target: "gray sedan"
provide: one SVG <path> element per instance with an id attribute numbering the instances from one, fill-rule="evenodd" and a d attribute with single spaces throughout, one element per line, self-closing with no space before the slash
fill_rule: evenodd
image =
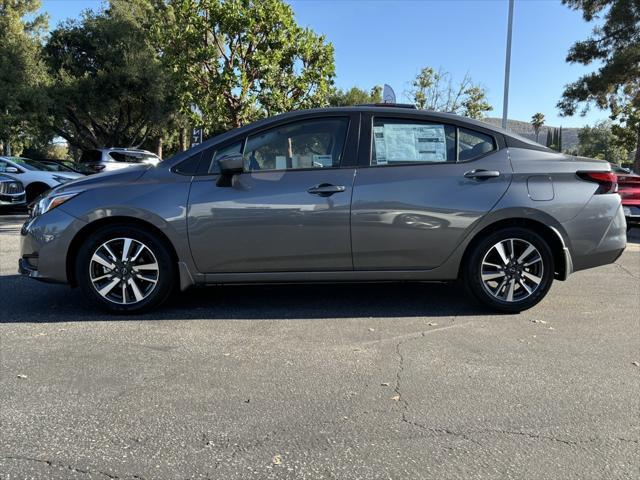
<path id="1" fill-rule="evenodd" d="M 487 124 L 451 115 L 380 105 L 299 111 L 281 115 L 227 132 L 155 166 L 143 166 L 89 177 L 59 186 L 40 199 L 22 230 L 21 273 L 34 278 L 78 286 L 100 306 L 114 312 L 139 312 L 160 305 L 176 286 L 183 290 L 193 285 L 238 283 L 376 281 L 462 281 L 471 295 L 493 309 L 514 313 L 532 307 L 546 295 L 554 279 L 566 280 L 572 272 L 614 262 L 626 247 L 626 225 L 614 174 L 606 161 L 566 156 Z"/>

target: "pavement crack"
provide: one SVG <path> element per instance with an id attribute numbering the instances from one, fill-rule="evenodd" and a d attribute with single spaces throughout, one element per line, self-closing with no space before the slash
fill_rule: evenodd
<path id="1" fill-rule="evenodd" d="M 402 384 L 402 375 L 404 371 L 404 357 L 401 348 L 404 343 L 422 338 L 426 336 L 426 332 L 421 332 L 419 335 L 397 342 L 395 352 L 398 359 L 398 367 L 396 371 L 396 382 L 394 390 L 398 401 L 402 406 L 401 421 L 413 427 L 436 434 L 444 434 L 458 437 L 476 444 L 482 446 L 479 442 L 471 438 L 466 434 L 457 432 L 444 428 L 435 428 L 424 425 L 409 419 L 408 413 L 409 405 L 408 401 L 403 397 L 401 388 Z"/>
<path id="2" fill-rule="evenodd" d="M 638 279 L 640 279 L 640 276 L 637 275 L 630 270 L 626 267 L 616 262 L 613 263 L 626 273 L 633 278 Z"/>
<path id="3" fill-rule="evenodd" d="M 2 459 L 10 460 L 27 461 L 42 463 L 47 465 L 52 468 L 62 468 L 77 473 L 89 475 L 92 474 L 96 474 L 104 476 L 110 479 L 116 480 L 124 478 L 128 478 L 138 480 L 145 480 L 144 478 L 138 475 L 127 475 L 126 477 L 122 477 L 102 471 L 85 469 L 55 461 L 25 456 L 4 456 Z"/>

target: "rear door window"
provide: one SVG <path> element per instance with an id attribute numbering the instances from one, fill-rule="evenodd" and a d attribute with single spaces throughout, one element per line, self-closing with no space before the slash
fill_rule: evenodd
<path id="1" fill-rule="evenodd" d="M 456 138 L 456 128 L 450 125 L 407 119 L 375 118 L 373 126 L 373 134 L 371 164 L 373 166 L 408 164 L 419 163 L 433 163 L 456 162 L 455 142 Z"/>

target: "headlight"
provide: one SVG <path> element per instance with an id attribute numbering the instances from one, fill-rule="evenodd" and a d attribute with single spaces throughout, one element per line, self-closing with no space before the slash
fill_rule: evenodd
<path id="1" fill-rule="evenodd" d="M 52 178 L 59 183 L 65 183 L 70 181 L 74 179 L 58 175 L 53 175 Z"/>
<path id="2" fill-rule="evenodd" d="M 32 212 L 32 216 L 35 217 L 43 214 L 51 210 L 73 198 L 82 192 L 70 192 L 57 194 L 53 192 L 45 195 L 35 202 Z"/>

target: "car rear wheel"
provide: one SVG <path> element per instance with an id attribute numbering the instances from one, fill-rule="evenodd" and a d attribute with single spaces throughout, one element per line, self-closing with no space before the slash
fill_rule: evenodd
<path id="1" fill-rule="evenodd" d="M 114 225 L 100 229 L 90 235 L 79 250 L 76 265 L 76 276 L 79 285 L 85 294 L 101 307 L 109 311 L 119 313 L 139 313 L 155 307 L 164 302 L 171 292 L 175 281 L 175 266 L 168 248 L 154 236 L 141 228 L 133 226 L 118 226 Z"/>
<path id="2" fill-rule="evenodd" d="M 482 303 L 494 309 L 511 313 L 516 313 L 532 307 L 544 298 L 553 281 L 554 268 L 552 251 L 543 238 L 529 229 L 512 227 L 499 230 L 488 235 L 476 244 L 467 259 L 464 274 L 464 281 L 467 288 L 474 297 Z"/>

